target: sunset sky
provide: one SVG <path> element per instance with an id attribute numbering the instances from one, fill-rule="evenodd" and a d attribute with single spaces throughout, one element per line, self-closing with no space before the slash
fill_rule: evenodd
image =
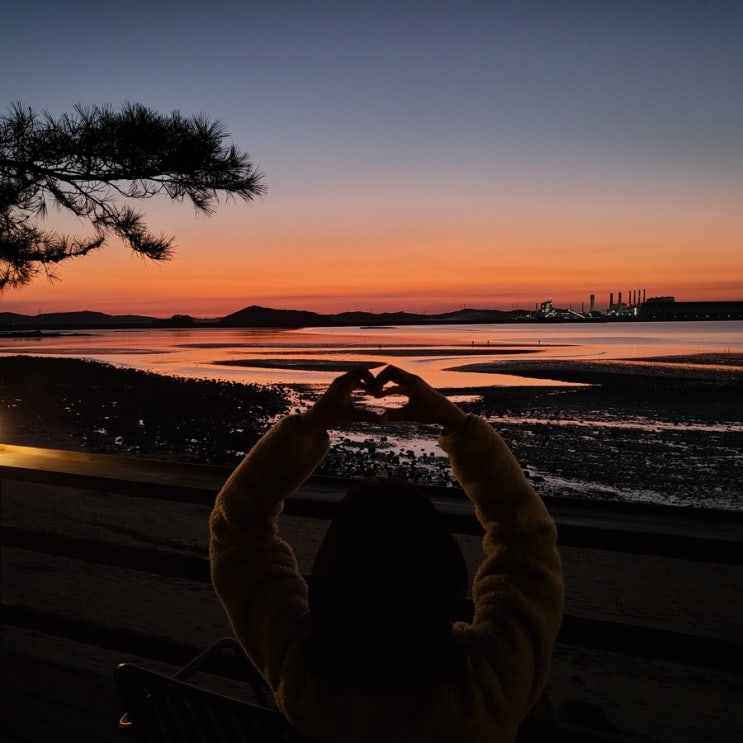
<path id="1" fill-rule="evenodd" d="M 738 0 L 564 0 L 387 2 L 130 0 L 126 3 L 68 0 L 9 1 L 0 20 L 0 109 L 6 114 L 14 101 L 58 115 L 76 105 L 142 103 L 163 112 L 204 113 L 220 119 L 265 175 L 269 193 L 252 204 L 229 203 L 210 218 L 195 217 L 192 207 L 154 200 L 141 204 L 153 231 L 176 235 L 177 257 L 168 263 L 143 262 L 114 239 L 96 255 L 62 264 L 56 283 L 43 278 L 0 296 L 0 310 L 27 313 L 89 309 L 114 313 L 224 315 L 251 304 L 332 312 L 351 310 L 437 312 L 461 307 L 529 308 L 546 299 L 578 309 L 593 293 L 602 309 L 612 292 L 646 289 L 649 296 L 673 295 L 679 300 L 743 300 L 743 4 Z M 88 233 L 86 225 L 59 221 L 53 213 L 49 223 Z"/>

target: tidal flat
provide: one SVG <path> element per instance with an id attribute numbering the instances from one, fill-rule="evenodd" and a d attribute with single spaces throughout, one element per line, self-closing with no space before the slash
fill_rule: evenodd
<path id="1" fill-rule="evenodd" d="M 528 376 L 546 380 L 544 385 L 520 387 L 476 387 L 449 391 L 464 409 L 486 417 L 508 441 L 540 494 L 548 496 L 659 503 L 709 509 L 743 510 L 743 353 L 726 353 L 625 361 L 551 361 L 523 360 L 492 362 L 478 371 Z M 276 418 L 304 409 L 319 395 L 318 387 L 310 385 L 260 385 L 166 376 L 71 358 L 11 356 L 0 358 L 0 439 L 6 443 L 229 465 L 234 465 Z M 414 424 L 397 424 L 381 427 L 354 427 L 332 434 L 333 448 L 316 473 L 345 477 L 388 475 L 443 487 L 454 486 L 445 456 L 436 445 L 437 427 Z M 560 380 L 563 386 L 553 386 L 548 380 Z"/>

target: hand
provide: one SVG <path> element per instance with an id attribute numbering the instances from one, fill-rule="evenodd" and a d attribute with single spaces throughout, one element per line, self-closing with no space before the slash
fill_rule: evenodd
<path id="1" fill-rule="evenodd" d="M 408 401 L 404 406 L 386 411 L 381 416 L 383 422 L 398 421 L 414 421 L 426 423 L 439 423 L 449 432 L 453 432 L 463 427 L 467 418 L 465 413 L 445 396 L 430 386 L 420 377 L 393 366 L 388 366 L 375 378 L 372 388 L 376 397 L 382 397 L 392 394 L 402 394 L 408 397 Z M 393 387 L 383 387 L 389 382 L 394 383 Z"/>
<path id="2" fill-rule="evenodd" d="M 326 391 L 315 403 L 311 408 L 299 417 L 300 426 L 308 435 L 319 438 L 324 437 L 329 429 L 337 428 L 345 424 L 356 422 L 381 422 L 381 416 L 376 412 L 356 406 L 352 396 L 353 390 L 362 389 L 368 392 L 375 387 L 375 381 L 373 375 L 367 369 L 360 367 L 350 371 L 335 379 Z"/>

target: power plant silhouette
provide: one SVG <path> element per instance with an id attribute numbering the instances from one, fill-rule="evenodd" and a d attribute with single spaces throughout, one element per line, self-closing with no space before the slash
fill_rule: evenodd
<path id="1" fill-rule="evenodd" d="M 537 305 L 533 313 L 528 313 L 524 319 L 566 321 L 595 320 L 653 320 L 657 321 L 670 320 L 743 320 L 743 301 L 697 302 L 677 302 L 674 296 L 664 296 L 648 297 L 646 289 L 628 290 L 626 296 L 622 291 L 610 293 L 607 310 L 603 311 L 597 309 L 595 293 L 590 295 L 588 312 L 583 304 L 579 313 L 571 307 L 561 308 L 555 306 L 551 298 Z"/>

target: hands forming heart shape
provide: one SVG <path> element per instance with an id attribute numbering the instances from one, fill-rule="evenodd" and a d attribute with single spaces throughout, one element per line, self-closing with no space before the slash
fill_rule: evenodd
<path id="1" fill-rule="evenodd" d="M 358 367 L 335 379 L 319 400 L 306 412 L 299 417 L 304 430 L 311 435 L 324 436 L 327 430 L 355 422 L 385 423 L 395 421 L 412 421 L 440 424 L 450 431 L 456 430 L 465 424 L 466 416 L 461 409 L 429 385 L 420 377 L 393 366 L 387 366 L 375 377 L 367 368 Z M 402 395 L 408 398 L 403 406 L 385 410 L 381 413 L 357 405 L 353 398 L 354 390 L 363 390 L 369 395 L 379 399 L 393 395 Z"/>

